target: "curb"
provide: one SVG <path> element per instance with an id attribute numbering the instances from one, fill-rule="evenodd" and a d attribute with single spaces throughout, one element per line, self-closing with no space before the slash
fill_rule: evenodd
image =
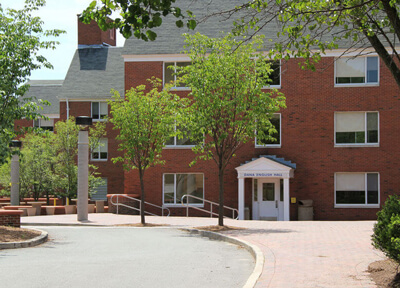
<path id="1" fill-rule="evenodd" d="M 207 237 L 212 240 L 222 241 L 244 247 L 253 257 L 255 260 L 255 266 L 252 273 L 246 282 L 243 288 L 251 288 L 255 286 L 258 280 L 261 275 L 263 270 L 264 260 L 264 256 L 261 250 L 256 246 L 246 241 L 235 238 L 221 234 L 209 231 L 200 230 L 187 228 L 179 228 L 192 234 L 198 234 L 203 237 Z"/>
<path id="2" fill-rule="evenodd" d="M 32 229 L 30 230 L 35 230 L 41 232 L 42 234 L 32 239 L 26 241 L 18 242 L 10 242 L 0 243 L 0 250 L 3 249 L 9 249 L 24 248 L 33 247 L 43 243 L 48 239 L 48 233 L 45 231 L 37 229 Z"/>

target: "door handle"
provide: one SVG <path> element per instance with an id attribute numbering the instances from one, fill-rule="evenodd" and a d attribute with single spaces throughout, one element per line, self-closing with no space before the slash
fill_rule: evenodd
<path id="1" fill-rule="evenodd" d="M 275 200 L 276 208 L 278 208 L 278 200 Z"/>

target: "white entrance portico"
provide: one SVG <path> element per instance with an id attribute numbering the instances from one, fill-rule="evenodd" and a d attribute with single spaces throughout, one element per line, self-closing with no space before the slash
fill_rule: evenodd
<path id="1" fill-rule="evenodd" d="M 245 191 L 244 178 L 253 178 L 252 200 L 253 210 L 253 219 L 262 220 L 269 220 L 290 221 L 289 178 L 293 178 L 296 164 L 290 162 L 272 155 L 265 155 L 255 159 L 247 163 L 236 168 L 238 175 L 238 200 L 239 220 L 244 220 L 245 196 Z"/>

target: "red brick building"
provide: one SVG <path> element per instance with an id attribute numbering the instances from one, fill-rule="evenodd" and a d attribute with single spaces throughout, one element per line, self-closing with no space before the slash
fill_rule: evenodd
<path id="1" fill-rule="evenodd" d="M 314 220 L 363 220 L 376 219 L 376 213 L 389 195 L 399 193 L 400 142 L 400 119 L 399 90 L 390 73 L 372 50 L 367 56 L 337 58 L 347 46 L 337 50 L 328 52 L 317 65 L 315 72 L 300 70 L 297 59 L 281 62 L 278 69 L 279 75 L 272 85 L 285 95 L 287 108 L 276 114 L 274 122 L 279 131 L 277 141 L 270 143 L 257 143 L 256 139 L 242 147 L 228 167 L 225 178 L 225 205 L 239 209 L 239 218 L 244 219 L 248 207 L 250 219 L 279 220 L 297 220 L 299 200 L 313 199 Z M 109 91 L 113 88 L 121 92 L 144 83 L 154 75 L 168 83 L 174 76 L 166 67 L 172 65 L 183 65 L 189 61 L 188 57 L 181 53 L 183 46 L 182 32 L 165 20 L 155 42 L 146 42 L 132 38 L 127 40 L 123 48 L 108 47 L 104 34 L 99 42 L 86 42 L 100 37 L 91 37 L 93 25 L 79 25 L 80 44 L 64 82 L 57 87 L 56 92 L 49 82 L 32 82 L 31 92 L 37 97 L 48 94 L 60 111 L 50 111 L 54 120 L 65 119 L 69 116 L 90 115 L 98 121 L 110 113 L 105 101 L 111 97 Z M 183 195 L 190 194 L 218 203 L 218 172 L 214 161 L 200 161 L 194 166 L 188 167 L 195 155 L 192 151 L 190 143 L 184 139 L 171 139 L 162 153 L 167 164 L 148 169 L 145 176 L 146 201 L 168 207 L 173 215 L 184 215 L 186 210 L 179 201 Z M 113 193 L 135 194 L 141 191 L 137 171 L 124 172 L 121 165 L 112 163 L 110 159 L 118 155 L 115 137 L 118 132 L 112 129 L 111 124 L 107 124 L 106 150 L 91 156 L 92 163 L 99 166 L 99 170 L 108 181 L 103 193 Z M 210 21 L 198 26 L 198 31 L 213 36 L 220 30 L 228 31 L 228 23 Z M 191 91 L 186 87 L 175 87 L 176 94 L 186 96 Z M 192 206 L 208 208 L 208 204 L 199 201 Z M 190 211 L 191 215 L 208 215 L 203 213 Z M 107 34 L 111 40 L 114 31 Z"/>

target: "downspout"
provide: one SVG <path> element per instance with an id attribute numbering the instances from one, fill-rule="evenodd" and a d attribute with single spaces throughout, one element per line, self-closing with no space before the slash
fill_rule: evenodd
<path id="1" fill-rule="evenodd" d="M 69 102 L 67 97 L 66 100 L 66 107 L 67 117 L 67 121 L 69 118 Z"/>

